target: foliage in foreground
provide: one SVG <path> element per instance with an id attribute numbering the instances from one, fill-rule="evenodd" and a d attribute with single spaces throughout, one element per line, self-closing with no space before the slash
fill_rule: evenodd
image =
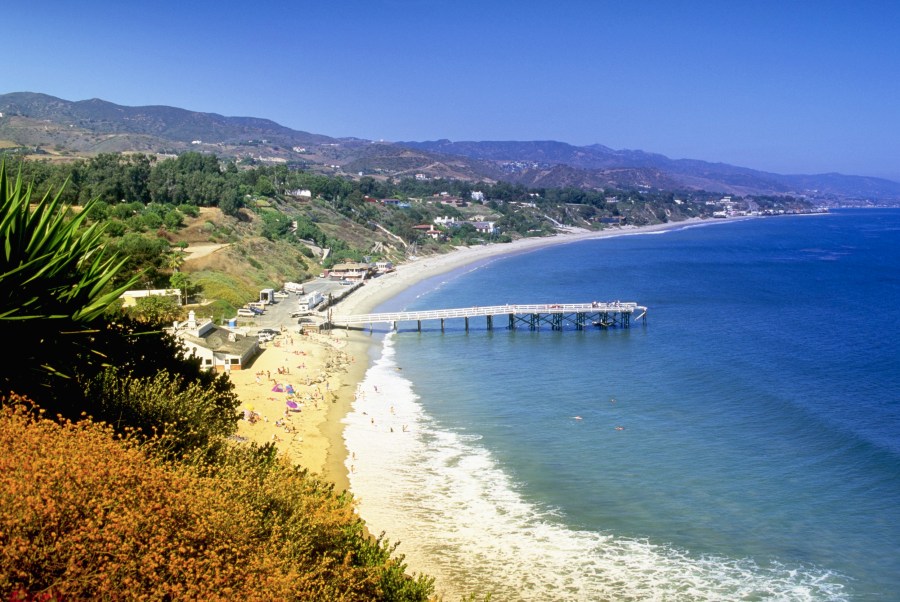
<path id="1" fill-rule="evenodd" d="M 0 583 L 0 599 L 67 599 L 426 600 L 434 588 L 430 579 L 409 577 L 386 541 L 369 539 L 349 500 L 301 470 L 279 462 L 272 447 L 232 448 L 226 437 L 235 430 L 237 400 L 227 376 L 201 372 L 198 360 L 182 358 L 174 338 L 124 317 L 107 313 L 121 292 L 109 285 L 123 263 L 105 256 L 97 228 L 80 229 L 81 220 L 56 198 L 30 205 L 30 193 L 20 182 L 8 183 L 0 165 L 0 231 L 5 235 L 0 275 L 0 334 L 17 345 L 0 378 Z M 72 422 L 85 414 L 105 422 Z M 40 409 L 24 399 L 22 393 L 40 402 Z"/>
<path id="2" fill-rule="evenodd" d="M 276 460 L 270 449 L 235 450 L 227 460 L 202 468 L 162 462 L 133 442 L 116 436 L 109 427 L 88 421 L 59 423 L 30 415 L 16 398 L 0 411 L 0 543 L 0 596 L 7 600 L 16 592 L 32 595 L 50 593 L 61 599 L 427 600 L 432 591 L 431 579 L 407 577 L 401 560 L 390 559 L 391 546 L 368 539 L 348 500 L 335 496 L 331 488 Z"/>
<path id="3" fill-rule="evenodd" d="M 102 243 L 102 227 L 96 224 L 82 229 L 89 205 L 79 214 L 71 216 L 59 193 L 52 197 L 49 193 L 32 205 L 31 189 L 24 186 L 22 179 L 8 180 L 5 165 L 0 164 L 0 238 L 2 245 L 0 256 L 0 323 L 7 340 L 16 346 L 0 384 L 9 385 L 10 377 L 20 379 L 27 373 L 32 383 L 47 384 L 48 375 L 70 376 L 68 357 L 81 356 L 88 361 L 99 360 L 93 349 L 94 324 L 100 320 L 107 309 L 131 285 L 132 279 L 114 289 L 109 285 L 124 264 L 124 259 L 105 253 Z"/>

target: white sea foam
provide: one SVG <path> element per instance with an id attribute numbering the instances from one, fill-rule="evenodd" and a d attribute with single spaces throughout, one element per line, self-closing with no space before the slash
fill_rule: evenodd
<path id="1" fill-rule="evenodd" d="M 495 599 L 508 600 L 814 600 L 845 600 L 849 595 L 834 574 L 812 568 L 717 557 L 697 557 L 685 551 L 643 540 L 569 528 L 551 509 L 542 509 L 522 498 L 512 480 L 497 466 L 489 451 L 479 445 L 478 437 L 440 429 L 421 407 L 412 386 L 394 360 L 393 337 L 387 335 L 381 357 L 375 361 L 360 386 L 352 413 L 345 418 L 351 489 L 360 501 L 359 511 L 373 533 L 386 532 L 392 541 L 401 541 L 398 551 L 404 554 L 411 570 L 436 576 L 439 591 L 449 600 L 471 592 L 493 593 Z"/>

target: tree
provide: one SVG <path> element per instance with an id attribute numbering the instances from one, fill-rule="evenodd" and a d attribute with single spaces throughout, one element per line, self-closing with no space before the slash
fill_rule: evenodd
<path id="1" fill-rule="evenodd" d="M 178 301 L 171 296 L 165 295 L 151 295 L 137 299 L 134 307 L 127 312 L 139 322 L 146 323 L 156 326 L 170 324 L 180 316 L 180 311 Z"/>
<path id="2" fill-rule="evenodd" d="M 270 240 L 276 240 L 284 237 L 289 232 L 292 222 L 289 217 L 279 212 L 273 211 L 267 211 L 262 214 L 263 222 L 262 235 Z"/>
<path id="3" fill-rule="evenodd" d="M 183 272 L 175 271 L 170 277 L 170 286 L 174 288 L 178 288 L 181 292 L 184 303 L 187 303 L 190 285 L 192 284 L 189 276 Z"/>
<path id="4" fill-rule="evenodd" d="M 177 272 L 183 264 L 185 260 L 185 252 L 183 248 L 179 247 L 171 250 L 168 254 L 166 259 L 167 267 L 174 272 Z"/>

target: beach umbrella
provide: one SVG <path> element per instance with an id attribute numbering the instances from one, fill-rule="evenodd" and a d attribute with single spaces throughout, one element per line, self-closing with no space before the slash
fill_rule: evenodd
<path id="1" fill-rule="evenodd" d="M 296 402 L 292 400 L 288 400 L 286 403 L 288 407 L 292 409 L 296 409 L 299 407 L 297 403 L 298 402 Z"/>

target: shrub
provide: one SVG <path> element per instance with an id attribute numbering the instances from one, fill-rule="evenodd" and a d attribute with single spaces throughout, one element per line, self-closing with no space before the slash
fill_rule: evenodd
<path id="1" fill-rule="evenodd" d="M 93 416 L 109 422 L 121 433 L 129 428 L 140 429 L 145 436 L 156 435 L 167 450 L 177 456 L 186 451 L 205 447 L 219 437 L 224 437 L 233 433 L 237 426 L 239 401 L 234 394 L 225 394 L 199 381 L 188 381 L 163 371 L 151 376 L 137 378 L 121 373 L 117 368 L 109 368 L 88 382 L 85 397 L 91 400 L 90 410 Z"/>
<path id="2" fill-rule="evenodd" d="M 129 440 L 115 437 L 110 428 L 89 421 L 57 423 L 26 414 L 23 400 L 15 397 L 13 406 L 0 409 L 0 542 L 0 596 L 7 599 L 50 593 L 58 599 L 348 600 L 427 600 L 434 589 L 430 579 L 404 576 L 402 561 L 389 558 L 391 550 L 382 542 L 366 538 L 348 500 L 335 497 L 329 487 L 276 460 L 271 447 L 229 451 L 218 464 L 193 467 L 160 462 Z"/>

